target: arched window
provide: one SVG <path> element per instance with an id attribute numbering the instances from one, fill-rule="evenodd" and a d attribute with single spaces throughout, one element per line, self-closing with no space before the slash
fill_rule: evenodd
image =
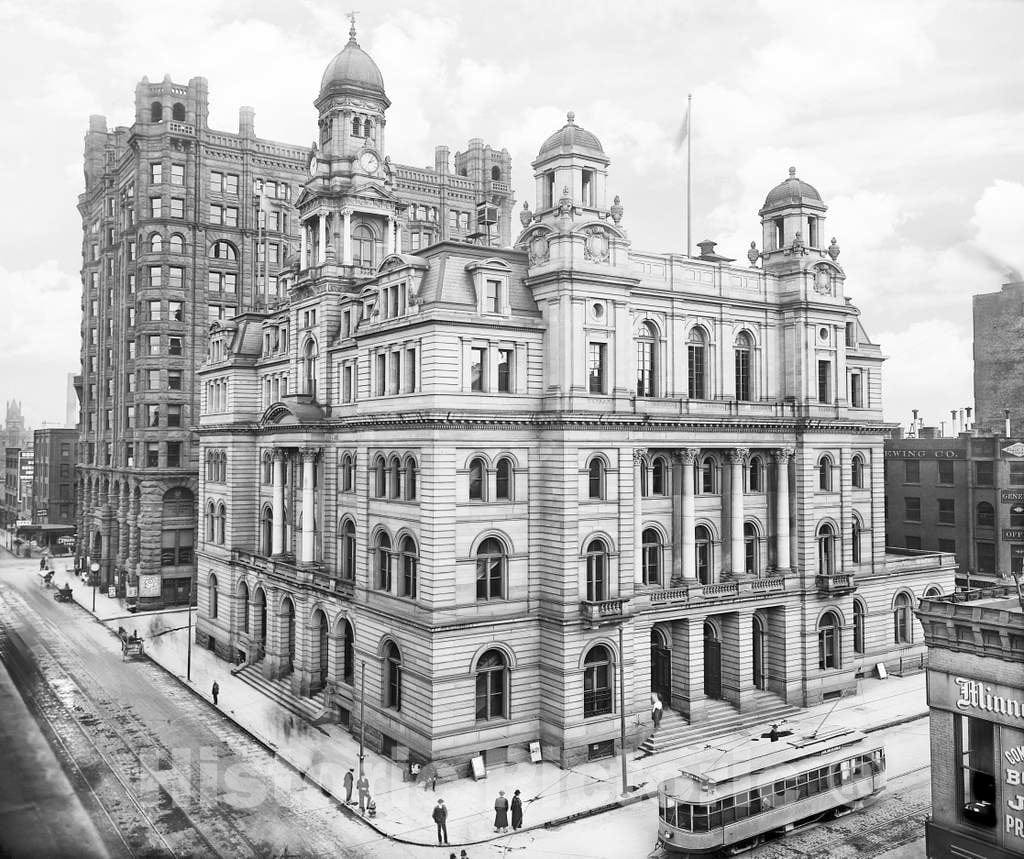
<path id="1" fill-rule="evenodd" d="M 352 243 L 353 265 L 368 267 L 374 266 L 374 238 L 372 230 L 366 225 L 361 224 L 354 227 L 352 231 Z"/>
<path id="2" fill-rule="evenodd" d="M 368 118 L 364 120 L 364 138 L 369 139 L 372 135 L 373 125 L 371 120 Z"/>
<path id="3" fill-rule="evenodd" d="M 747 467 L 747 493 L 761 493 L 765 491 L 765 483 L 764 478 L 765 470 L 763 458 L 759 455 L 755 455 L 750 457 Z"/>
<path id="4" fill-rule="evenodd" d="M 862 562 L 862 537 L 863 527 L 861 521 L 854 515 L 851 527 L 851 559 L 854 564 L 858 564 Z"/>
<path id="5" fill-rule="evenodd" d="M 839 618 L 834 611 L 827 611 L 819 620 L 817 630 L 818 634 L 819 670 L 836 669 L 841 668 L 841 647 Z"/>
<path id="6" fill-rule="evenodd" d="M 216 527 L 215 542 L 219 545 L 225 545 L 226 507 L 222 502 L 217 506 L 216 521 Z"/>
<path id="7" fill-rule="evenodd" d="M 352 685 L 354 681 L 354 630 L 351 623 L 347 619 L 342 621 L 343 631 L 343 653 L 342 678 L 344 683 Z"/>
<path id="8" fill-rule="evenodd" d="M 642 579 L 644 585 L 658 585 L 661 581 L 662 561 L 663 549 L 659 533 L 656 529 L 648 528 L 642 532 Z"/>
<path id="9" fill-rule="evenodd" d="M 636 396 L 641 397 L 651 397 L 656 396 L 656 363 L 657 333 L 653 324 L 645 321 L 640 327 L 636 338 L 637 350 L 637 379 Z"/>
<path id="10" fill-rule="evenodd" d="M 496 538 L 491 537 L 482 541 L 476 552 L 476 584 L 477 600 L 505 599 L 505 579 L 507 559 L 505 550 L 501 542 Z"/>
<path id="11" fill-rule="evenodd" d="M 169 240 L 169 249 L 171 253 L 180 254 L 184 253 L 184 238 L 179 234 L 172 234 Z"/>
<path id="12" fill-rule="evenodd" d="M 941 596 L 942 592 L 940 587 L 935 585 L 929 585 L 925 590 L 923 594 L 923 598 L 932 598 Z"/>
<path id="13" fill-rule="evenodd" d="M 856 654 L 863 654 L 865 651 L 865 606 L 862 600 L 855 598 L 853 602 L 853 649 Z"/>
<path id="14" fill-rule="evenodd" d="M 211 245 L 209 255 L 212 258 L 233 261 L 237 261 L 238 255 L 237 248 L 230 242 L 223 240 L 218 240 Z"/>
<path id="15" fill-rule="evenodd" d="M 378 498 L 382 498 L 386 497 L 387 491 L 387 472 L 386 463 L 383 455 L 378 455 L 374 461 L 375 496 Z"/>
<path id="16" fill-rule="evenodd" d="M 358 137 L 362 137 L 362 125 L 360 117 L 357 116 L 352 119 L 352 135 Z"/>
<path id="17" fill-rule="evenodd" d="M 833 484 L 832 477 L 832 469 L 833 465 L 831 457 L 827 455 L 823 455 L 819 460 L 818 465 L 818 480 L 819 490 L 828 492 L 832 491 Z"/>
<path id="18" fill-rule="evenodd" d="M 158 233 L 153 233 L 150 237 L 150 251 L 153 253 L 158 253 L 162 252 L 163 244 L 162 236 Z"/>
<path id="19" fill-rule="evenodd" d="M 496 464 L 495 487 L 495 494 L 496 500 L 501 500 L 508 501 L 512 500 L 512 483 L 513 467 L 511 459 L 505 457 L 501 457 Z"/>
<path id="20" fill-rule="evenodd" d="M 160 102 L 153 102 L 151 105 L 151 122 L 161 122 L 163 119 L 163 108 Z"/>
<path id="21" fill-rule="evenodd" d="M 403 468 L 399 456 L 395 455 L 391 457 L 389 464 L 389 494 L 391 499 L 400 499 L 402 496 L 402 489 L 401 485 Z"/>
<path id="22" fill-rule="evenodd" d="M 818 529 L 817 533 L 818 551 L 818 575 L 832 575 L 835 571 L 835 544 L 836 536 L 834 527 L 829 523 L 823 523 Z"/>
<path id="23" fill-rule="evenodd" d="M 208 581 L 209 618 L 217 618 L 219 607 L 218 602 L 217 579 L 216 575 L 211 574 Z"/>
<path id="24" fill-rule="evenodd" d="M 184 122 L 186 118 L 186 111 L 185 106 L 181 103 L 175 103 L 172 107 L 172 120 L 177 121 Z"/>
<path id="25" fill-rule="evenodd" d="M 486 652 L 478 659 L 476 678 L 476 720 L 485 720 L 506 718 L 507 676 L 508 668 L 506 659 L 503 653 L 495 648 Z"/>
<path id="26" fill-rule="evenodd" d="M 976 513 L 976 524 L 980 527 L 993 527 L 995 523 L 995 517 L 993 505 L 988 502 L 983 501 L 977 504 Z"/>
<path id="27" fill-rule="evenodd" d="M 612 713 L 612 659 L 608 648 L 603 645 L 596 645 L 588 651 L 584 659 L 584 717 L 590 717 Z"/>
<path id="28" fill-rule="evenodd" d="M 396 710 L 401 710 L 402 662 L 400 651 L 394 642 L 389 641 L 384 648 L 384 706 Z"/>
<path id="29" fill-rule="evenodd" d="M 263 485 L 271 485 L 273 477 L 273 464 L 272 455 L 268 452 L 263 455 L 261 462 L 261 477 Z"/>
<path id="30" fill-rule="evenodd" d="M 608 599 L 608 553 L 606 544 L 601 538 L 594 538 L 587 546 L 585 550 L 586 570 L 586 586 L 587 600 L 591 602 L 599 602 Z"/>
<path id="31" fill-rule="evenodd" d="M 737 337 L 734 345 L 735 365 L 735 377 L 736 399 L 740 401 L 752 401 L 752 341 L 749 332 L 741 331 Z"/>
<path id="32" fill-rule="evenodd" d="M 715 494 L 717 490 L 717 463 L 713 456 L 706 456 L 699 462 L 698 466 L 695 470 L 696 490 L 698 494 Z"/>
<path id="33" fill-rule="evenodd" d="M 605 472 L 604 461 L 599 457 L 594 456 L 588 466 L 588 498 L 597 500 L 605 498 Z"/>
<path id="34" fill-rule="evenodd" d="M 407 536 L 402 539 L 400 550 L 402 567 L 401 596 L 415 599 L 417 595 L 418 565 L 418 553 L 416 544 L 412 536 Z"/>
<path id="35" fill-rule="evenodd" d="M 345 519 L 340 527 L 341 541 L 339 554 L 340 572 L 343 579 L 351 580 L 355 579 L 356 559 L 356 535 L 354 522 L 350 519 Z"/>
<path id="36" fill-rule="evenodd" d="M 391 540 L 386 533 L 380 531 L 376 540 L 375 551 L 376 571 L 375 569 L 376 586 L 379 590 L 390 592 L 392 587 Z"/>
<path id="37" fill-rule="evenodd" d="M 707 397 L 706 360 L 706 345 L 707 339 L 703 330 L 699 327 L 693 327 L 690 333 L 687 344 L 688 376 L 688 394 L 691 399 L 703 399 Z"/>
<path id="38" fill-rule="evenodd" d="M 759 544 L 759 535 L 756 527 L 753 523 L 747 522 L 743 526 L 744 538 L 744 569 L 747 574 L 757 575 L 760 573 Z"/>
<path id="39" fill-rule="evenodd" d="M 303 351 L 303 359 L 302 363 L 303 369 L 304 393 L 311 395 L 315 398 L 317 391 L 317 354 L 316 343 L 311 339 L 306 342 Z"/>
<path id="40" fill-rule="evenodd" d="M 859 454 L 854 454 L 851 460 L 851 480 L 853 488 L 864 488 L 865 484 L 864 479 L 864 458 Z"/>
<path id="41" fill-rule="evenodd" d="M 706 526 L 700 525 L 695 528 L 695 559 L 697 580 L 703 585 L 712 584 L 713 569 L 712 565 L 713 555 L 713 545 L 711 532 Z"/>
<path id="42" fill-rule="evenodd" d="M 663 496 L 667 494 L 666 483 L 666 466 L 665 459 L 660 456 L 656 456 L 652 462 L 651 475 L 651 491 L 654 496 Z"/>
<path id="43" fill-rule="evenodd" d="M 893 605 L 894 639 L 895 644 L 907 644 L 912 643 L 912 609 L 910 596 L 904 591 L 896 595 Z"/>
<path id="44" fill-rule="evenodd" d="M 242 629 L 243 633 L 249 633 L 250 629 L 249 606 L 249 588 L 245 581 L 239 582 L 239 607 Z"/>
<path id="45" fill-rule="evenodd" d="M 492 181 L 501 181 L 501 170 L 499 166 L 492 166 L 491 171 L 491 177 Z"/>
<path id="46" fill-rule="evenodd" d="M 470 463 L 469 470 L 469 500 L 483 501 L 486 497 L 486 464 L 484 460 L 478 457 L 473 459 Z"/>
<path id="47" fill-rule="evenodd" d="M 270 556 L 273 549 L 273 515 L 271 507 L 267 506 L 263 510 L 261 517 L 261 548 L 263 556 Z"/>
<path id="48" fill-rule="evenodd" d="M 414 457 L 408 456 L 405 461 L 404 469 L 405 485 L 405 496 L 406 500 L 415 500 L 417 496 L 417 464 Z"/>
<path id="49" fill-rule="evenodd" d="M 341 488 L 343 492 L 350 492 L 354 490 L 354 457 L 350 454 L 345 454 L 342 459 L 341 478 Z"/>
<path id="50" fill-rule="evenodd" d="M 206 526 L 206 541 L 212 544 L 215 540 L 215 508 L 212 501 L 208 503 L 206 510 L 205 522 Z"/>

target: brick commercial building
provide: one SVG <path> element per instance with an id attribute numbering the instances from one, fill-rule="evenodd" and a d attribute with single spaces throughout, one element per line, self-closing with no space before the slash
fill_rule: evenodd
<path id="1" fill-rule="evenodd" d="M 632 744 L 644 736 L 653 689 L 679 719 L 697 721 L 779 705 L 814 703 L 855 689 L 857 674 L 924 653 L 911 608 L 919 596 L 953 589 L 952 555 L 894 556 L 884 546 L 881 356 L 848 298 L 837 242 L 825 239 L 825 205 L 814 187 L 791 175 L 770 191 L 760 212 L 764 250 L 739 267 L 704 243 L 700 257 L 636 252 L 622 227 L 624 208 L 607 190 L 610 160 L 599 140 L 572 116 L 542 144 L 533 165 L 538 194 L 511 249 L 442 240 L 411 254 L 397 236 L 357 264 L 350 230 L 389 232 L 403 199 L 380 179 L 379 158 L 335 121 L 297 203 L 311 234 L 285 281 L 285 302 L 213 325 L 202 381 L 198 640 L 231 661 L 238 659 L 354 724 L 365 704 L 367 743 L 389 755 L 465 763 L 482 750 L 488 763 L 526 758 L 529 741 L 540 740 L 546 757 L 566 763 L 614 750 L 624 705 Z M 350 44 L 329 67 L 318 100 L 321 128 L 358 97 L 373 127 L 382 127 L 388 102 L 372 59 Z"/>
<path id="2" fill-rule="evenodd" d="M 33 485 L 33 523 L 75 525 L 75 470 L 78 429 L 43 429 L 35 431 L 33 452 L 34 462 Z"/>
<path id="3" fill-rule="evenodd" d="M 256 138 L 252 108 L 240 108 L 238 133 L 209 129 L 207 81 L 197 76 L 186 85 L 143 79 L 136 89 L 134 124 L 108 131 L 104 117 L 92 116 L 85 142 L 86 191 L 78 198 L 83 228 L 83 268 L 81 372 L 75 381 L 81 405 L 78 497 L 80 562 L 99 562 L 102 586 L 116 585 L 149 606 L 187 601 L 193 578 L 199 459 L 190 428 L 198 421 L 200 395 L 194 372 L 206 355 L 209 324 L 246 310 L 265 309 L 283 300 L 281 278 L 303 250 L 323 259 L 327 237 L 345 231 L 345 242 L 334 241 L 354 272 L 366 274 L 386 250 L 430 244 L 440 238 L 477 232 L 477 207 L 484 202 L 483 237 L 508 244 L 513 200 L 508 180 L 510 157 L 473 139 L 465 153 L 455 155 L 455 173 L 449 172 L 447 147 L 437 147 L 434 170 L 405 167 L 383 157 L 384 130 L 380 80 L 362 80 L 346 104 L 322 113 L 320 147 L 341 140 L 373 174 L 391 215 L 387 221 L 355 214 L 380 202 L 349 195 L 347 207 L 312 210 L 298 194 L 311 169 L 318 170 L 320 150 Z M 321 99 L 336 98 L 327 74 Z"/>
<path id="4" fill-rule="evenodd" d="M 1024 340 L 1021 335 L 1024 324 L 1024 280 L 1005 283 L 1000 292 L 973 295 L 973 344 L 976 427 L 987 432 L 1002 432 L 1007 413 L 1013 427 L 1024 427 Z"/>
<path id="5" fill-rule="evenodd" d="M 930 710 L 932 794 L 932 815 L 926 825 L 928 857 L 973 856 L 1000 859 L 1024 856 L 1024 612 L 1016 587 L 1003 586 L 923 599 L 917 612 L 928 648 L 928 702 Z"/>
<path id="6" fill-rule="evenodd" d="M 886 544 L 908 550 L 955 553 L 958 567 L 958 583 L 964 586 L 989 586 L 1007 581 L 1011 572 L 1024 573 L 1024 441 L 976 431 L 954 437 L 888 439 L 885 443 Z"/>

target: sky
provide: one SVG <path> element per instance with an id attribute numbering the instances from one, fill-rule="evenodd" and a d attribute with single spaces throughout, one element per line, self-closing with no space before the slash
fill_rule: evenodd
<path id="1" fill-rule="evenodd" d="M 511 153 L 517 204 L 535 201 L 530 163 L 544 140 L 574 110 L 577 123 L 597 135 L 610 159 L 608 195 L 620 194 L 633 247 L 654 253 L 684 250 L 685 155 L 674 147 L 689 92 L 693 94 L 693 240 L 715 239 L 720 253 L 743 261 L 751 240 L 762 241 L 757 210 L 792 165 L 829 205 L 825 234 L 837 237 L 851 297 L 870 336 L 886 353 L 884 393 L 886 419 L 905 423 L 915 407 L 930 424 L 973 402 L 971 295 L 996 291 L 1024 266 L 1024 92 L 1021 57 L 1024 2 L 727 2 L 629 2 L 391 2 L 379 0 L 357 14 L 359 41 L 381 68 L 389 98 L 388 153 L 395 162 L 431 166 L 435 144 L 463 150 L 472 136 Z M 316 135 L 315 99 L 324 68 L 347 41 L 346 6 L 305 0 L 187 0 L 158 4 L 104 0 L 0 0 L 0 180 L 6 196 L 0 233 L 0 400 L 21 399 L 29 424 L 63 423 L 67 373 L 78 371 L 80 311 L 82 151 L 90 114 L 106 115 L 109 128 L 133 122 L 135 84 L 142 78 L 208 78 L 212 128 L 235 131 L 241 104 L 255 108 L 257 136 L 308 146 Z"/>

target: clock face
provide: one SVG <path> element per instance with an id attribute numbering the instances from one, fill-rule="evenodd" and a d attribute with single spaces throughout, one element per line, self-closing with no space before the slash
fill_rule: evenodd
<path id="1" fill-rule="evenodd" d="M 364 170 L 370 173 L 375 173 L 379 167 L 379 161 L 376 155 L 371 152 L 364 152 L 360 157 L 360 163 Z"/>
<path id="2" fill-rule="evenodd" d="M 316 175 L 318 167 L 318 160 L 315 154 L 310 158 L 309 165 L 309 171 L 311 176 Z"/>

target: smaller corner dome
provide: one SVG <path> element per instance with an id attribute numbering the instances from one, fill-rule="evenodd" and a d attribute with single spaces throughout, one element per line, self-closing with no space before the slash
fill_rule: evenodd
<path id="1" fill-rule="evenodd" d="M 356 40 L 354 24 L 349 33 L 349 40 L 345 47 L 329 63 L 323 75 L 320 92 L 321 96 L 333 93 L 355 90 L 384 97 L 385 93 L 382 75 L 374 60 L 361 48 Z"/>
<path id="2" fill-rule="evenodd" d="M 537 160 L 541 159 L 554 154 L 576 152 L 582 152 L 599 155 L 604 159 L 605 155 L 602 145 L 595 135 L 575 123 L 575 115 L 571 110 L 567 115 L 567 122 L 561 129 L 550 135 L 541 147 L 538 153 Z"/>
<path id="3" fill-rule="evenodd" d="M 768 194 L 765 201 L 764 208 L 774 207 L 791 203 L 795 204 L 811 201 L 819 203 L 823 202 L 819 193 L 813 186 L 796 177 L 796 167 L 790 167 L 788 178 L 773 188 Z"/>

